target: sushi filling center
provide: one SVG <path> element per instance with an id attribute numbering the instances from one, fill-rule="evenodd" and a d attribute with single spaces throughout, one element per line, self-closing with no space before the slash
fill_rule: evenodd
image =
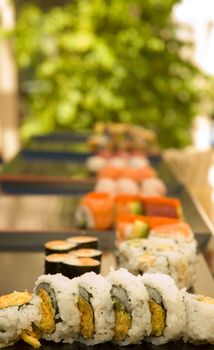
<path id="1" fill-rule="evenodd" d="M 132 319 L 130 314 L 122 303 L 117 297 L 113 296 L 112 299 L 113 303 L 113 307 L 115 318 L 114 337 L 115 340 L 118 341 L 123 341 L 126 337 L 128 334 L 128 332 L 131 327 Z"/>
<path id="2" fill-rule="evenodd" d="M 152 336 L 158 337 L 162 335 L 164 331 L 165 326 L 166 312 L 161 304 L 158 303 L 152 299 L 149 299 L 149 307 L 151 315 L 152 330 L 151 335 Z"/>
<path id="3" fill-rule="evenodd" d="M 3 309 L 8 307 L 17 306 L 21 306 L 29 303 L 32 298 L 32 296 L 29 292 L 25 291 L 26 292 L 14 292 L 10 294 L 5 295 L 0 297 L 0 309 Z"/>
<path id="4" fill-rule="evenodd" d="M 79 296 L 78 301 L 78 307 L 80 314 L 80 334 L 83 338 L 88 339 L 92 338 L 93 335 L 95 330 L 94 321 L 94 314 L 93 309 L 89 301 L 88 301 L 84 298 L 81 296 Z"/>
<path id="5" fill-rule="evenodd" d="M 40 288 L 38 292 L 38 296 L 40 297 L 41 301 L 41 320 L 38 326 L 39 329 L 43 332 L 47 334 L 50 334 L 54 332 L 55 330 L 55 310 L 53 306 L 51 297 L 47 291 L 45 289 L 41 288 Z"/>
<path id="6" fill-rule="evenodd" d="M 41 344 L 38 339 L 40 339 L 40 334 L 37 329 L 33 330 L 33 329 L 31 330 L 23 330 L 20 335 L 23 341 L 32 346 L 35 348 L 40 348 Z"/>

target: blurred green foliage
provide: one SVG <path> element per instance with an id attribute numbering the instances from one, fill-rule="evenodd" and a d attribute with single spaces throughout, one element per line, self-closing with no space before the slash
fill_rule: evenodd
<path id="1" fill-rule="evenodd" d="M 15 45 L 16 55 L 21 74 L 22 87 L 26 93 L 25 112 L 26 116 L 22 128 L 23 136 L 28 137 L 34 134 L 43 133 L 57 129 L 74 129 L 91 128 L 96 121 L 109 121 L 132 122 L 155 130 L 163 147 L 182 147 L 190 141 L 190 128 L 195 112 L 195 103 L 199 101 L 195 81 L 199 73 L 193 65 L 182 57 L 182 50 L 189 45 L 176 38 L 176 26 L 171 19 L 172 8 L 179 0 L 78 0 L 62 6 L 43 11 L 34 5 L 25 5 L 18 13 Z"/>

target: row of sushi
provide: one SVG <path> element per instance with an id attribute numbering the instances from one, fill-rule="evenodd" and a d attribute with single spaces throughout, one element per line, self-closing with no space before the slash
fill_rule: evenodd
<path id="1" fill-rule="evenodd" d="M 177 219 L 182 219 L 182 208 L 179 199 L 174 198 L 151 196 L 144 196 L 136 194 L 121 194 L 115 196 L 105 192 L 88 192 L 82 199 L 76 211 L 76 217 L 77 225 L 80 227 L 105 230 L 113 227 L 118 216 L 124 214 L 136 214 L 148 216 L 155 216 L 172 218 Z"/>
<path id="2" fill-rule="evenodd" d="M 181 221 L 171 222 L 174 219 L 162 218 L 156 218 L 133 215 L 123 215 L 117 219 L 116 230 L 116 235 L 118 246 L 118 258 L 120 267 L 124 267 L 134 274 L 149 272 L 161 272 L 169 275 L 174 278 L 176 285 L 180 288 L 185 287 L 189 289 L 193 287 L 196 278 L 197 248 L 197 244 L 190 226 L 186 223 Z"/>
<path id="3" fill-rule="evenodd" d="M 111 341 L 122 346 L 132 344 L 138 344 L 144 340 L 156 345 L 162 344 L 182 338 L 185 342 L 189 341 L 193 343 L 214 343 L 214 299 L 206 296 L 190 294 L 184 290 L 179 290 L 170 276 L 159 273 L 146 273 L 142 276 L 134 276 L 125 269 L 110 270 L 107 278 L 91 272 L 71 280 L 59 274 L 53 275 L 41 275 L 36 282 L 33 295 L 28 292 L 15 292 L 0 297 L 0 348 L 11 345 L 21 339 L 36 348 L 41 346 L 40 339 L 51 341 L 68 343 L 79 342 L 89 345 L 93 345 Z"/>
<path id="4" fill-rule="evenodd" d="M 61 273 L 65 276 L 69 278 L 73 278 L 81 275 L 87 272 L 93 271 L 100 274 L 102 251 L 97 249 L 98 244 L 98 240 L 96 237 L 88 236 L 74 236 L 64 240 L 60 240 L 50 241 L 46 242 L 44 246 L 45 250 L 45 274 L 52 274 Z"/>

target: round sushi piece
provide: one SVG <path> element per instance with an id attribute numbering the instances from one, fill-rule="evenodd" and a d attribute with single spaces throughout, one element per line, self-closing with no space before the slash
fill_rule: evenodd
<path id="1" fill-rule="evenodd" d="M 88 158 L 86 162 L 86 166 L 89 172 L 93 174 L 95 174 L 99 171 L 106 166 L 107 162 L 107 161 L 104 157 L 97 155 L 96 156 L 92 156 Z"/>
<path id="2" fill-rule="evenodd" d="M 69 255 L 66 253 L 62 253 L 64 254 L 50 254 L 46 256 L 45 257 L 45 274 L 54 274 L 61 273 L 62 271 L 62 261 Z"/>
<path id="3" fill-rule="evenodd" d="M 112 167 L 121 168 L 125 168 L 127 165 L 127 160 L 125 158 L 117 156 L 118 157 L 111 157 L 113 158 L 109 159 L 108 164 L 108 166 Z"/>
<path id="4" fill-rule="evenodd" d="M 184 297 L 185 305 L 186 309 L 187 323 L 184 336 L 184 342 L 189 341 L 196 344 L 207 343 L 214 345 L 214 298 L 209 297 L 201 295 L 197 295 L 186 293 Z"/>
<path id="5" fill-rule="evenodd" d="M 80 314 L 80 326 L 79 341 L 88 345 L 93 345 L 109 341 L 113 338 L 114 333 L 113 329 L 115 320 L 114 318 L 113 305 L 111 295 L 111 285 L 109 281 L 105 278 L 100 275 L 95 274 L 94 272 L 90 272 L 83 275 L 78 279 L 79 297 L 78 302 L 78 306 Z"/>
<path id="6" fill-rule="evenodd" d="M 149 295 L 149 304 L 151 315 L 151 320 L 152 328 L 151 335 L 146 340 L 151 343 L 155 345 L 165 344 L 166 343 L 178 339 L 182 336 L 186 323 L 186 317 L 182 291 L 180 292 L 176 286 L 174 280 L 169 276 L 164 274 L 156 273 L 145 273 L 142 277 L 143 282 L 146 288 Z"/>
<path id="7" fill-rule="evenodd" d="M 86 248 L 97 249 L 98 247 L 98 238 L 93 236 L 88 236 L 83 235 L 79 236 L 75 236 L 67 238 L 66 241 L 77 244 L 77 248 Z"/>
<path id="8" fill-rule="evenodd" d="M 45 246 L 45 254 L 47 255 L 57 253 L 67 253 L 76 248 L 77 246 L 77 244 L 73 242 L 69 242 L 64 240 L 53 240 L 55 241 L 50 241 L 46 242 L 44 246 Z"/>
<path id="9" fill-rule="evenodd" d="M 117 193 L 117 183 L 113 180 L 109 178 L 99 178 L 97 182 L 94 191 L 97 192 L 106 192 L 111 194 L 114 195 Z"/>
<path id="10" fill-rule="evenodd" d="M 35 323 L 40 321 L 41 316 L 39 312 L 40 306 L 40 300 L 37 296 L 33 295 L 26 291 L 24 292 L 18 292 L 14 291 L 13 293 L 1 296 L 0 299 L 0 348 L 3 348 L 12 345 L 20 339 L 22 339 L 29 344 L 36 348 L 40 348 L 39 335 L 35 328 Z"/>
<path id="11" fill-rule="evenodd" d="M 130 157 L 129 162 L 129 166 L 133 168 L 138 168 L 136 169 L 146 167 L 150 166 L 149 165 L 149 163 L 148 159 L 142 156 L 138 156 L 137 155 Z"/>
<path id="12" fill-rule="evenodd" d="M 102 251 L 95 249 L 85 248 L 81 248 L 83 249 L 78 249 L 71 252 L 70 254 L 75 257 L 80 258 L 91 258 L 96 259 L 100 261 L 101 261 L 102 255 L 103 254 Z"/>
<path id="13" fill-rule="evenodd" d="M 158 196 L 165 196 L 167 191 L 166 187 L 162 180 L 154 177 L 153 177 L 145 179 L 141 183 L 141 192 L 143 195 Z"/>
<path id="14" fill-rule="evenodd" d="M 41 306 L 40 310 L 41 314 L 41 320 L 36 325 L 41 332 L 42 338 L 58 342 L 62 341 L 68 343 L 72 343 L 77 337 L 79 330 L 79 314 L 77 306 L 78 294 L 77 279 L 70 280 L 60 274 L 52 275 L 49 274 L 40 276 L 36 282 L 34 292 L 41 299 Z"/>
<path id="15" fill-rule="evenodd" d="M 175 242 L 180 243 L 188 243 L 193 241 L 194 239 L 194 235 L 189 225 L 184 222 L 180 221 L 178 223 L 165 225 L 158 226 L 154 228 L 150 232 L 149 238 L 150 237 L 151 238 L 155 237 L 156 238 L 169 238 L 174 240 Z"/>
<path id="16" fill-rule="evenodd" d="M 61 271 L 63 275 L 69 278 L 79 277 L 80 276 L 84 274 L 84 273 L 91 272 L 99 273 L 100 271 L 101 264 L 99 260 L 94 258 L 88 257 L 81 257 L 70 255 L 69 254 L 62 262 L 62 269 Z"/>
<path id="17" fill-rule="evenodd" d="M 125 269 L 120 269 L 116 271 L 112 270 L 107 277 L 112 286 L 111 289 L 111 294 L 115 318 L 114 335 L 113 340 L 117 343 L 121 345 L 136 344 L 140 342 L 144 337 L 149 335 L 151 331 L 151 317 L 148 302 L 149 297 L 145 287 L 140 276 L 134 276 Z"/>
<path id="18" fill-rule="evenodd" d="M 140 190 L 138 185 L 136 181 L 128 178 L 124 178 L 117 180 L 116 185 L 117 193 L 120 194 L 125 193 L 134 194 L 138 194 Z"/>

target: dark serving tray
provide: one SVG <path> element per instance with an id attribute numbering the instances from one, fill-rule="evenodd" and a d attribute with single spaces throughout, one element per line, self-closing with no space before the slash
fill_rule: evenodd
<path id="1" fill-rule="evenodd" d="M 181 340 L 176 342 L 172 342 L 165 345 L 157 346 L 152 345 L 145 342 L 141 344 L 137 345 L 132 345 L 124 347 L 111 343 L 107 343 L 94 346 L 88 346 L 81 344 L 76 343 L 72 344 L 61 344 L 63 343 L 58 344 L 51 342 L 43 342 L 42 345 L 41 350 L 96 350 L 120 350 L 124 349 L 137 350 L 147 349 L 148 350 L 160 349 L 161 350 L 194 350 L 213 350 L 213 345 L 195 345 L 188 343 L 184 344 Z M 33 348 L 21 342 L 9 348 L 12 350 L 32 350 Z"/>

